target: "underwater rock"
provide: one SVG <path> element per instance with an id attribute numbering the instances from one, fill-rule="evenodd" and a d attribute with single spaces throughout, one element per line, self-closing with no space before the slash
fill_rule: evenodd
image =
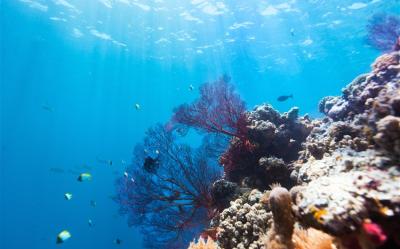
<path id="1" fill-rule="evenodd" d="M 311 158 L 307 162 L 296 164 L 298 171 L 298 183 L 307 183 L 318 179 L 323 176 L 332 176 L 343 172 L 356 171 L 365 171 L 371 168 L 379 168 L 384 169 L 393 164 L 391 159 L 378 153 L 374 150 L 368 150 L 359 152 L 346 148 L 335 150 L 331 155 L 327 154 L 319 160 Z"/>
<path id="2" fill-rule="evenodd" d="M 377 129 L 378 133 L 374 136 L 374 141 L 382 148 L 392 153 L 397 156 L 400 156 L 400 119 L 399 117 L 395 117 L 390 115 L 378 121 L 377 125 Z"/>
<path id="3" fill-rule="evenodd" d="M 400 222 L 400 173 L 395 166 L 386 171 L 378 170 L 355 171 L 340 173 L 330 176 L 326 176 L 318 178 L 310 183 L 302 192 L 298 194 L 296 202 L 302 223 L 324 231 L 337 236 L 342 236 L 352 232 L 358 231 L 364 219 L 374 217 L 375 220 L 384 220 L 389 218 Z"/>
<path id="4" fill-rule="evenodd" d="M 267 231 L 268 223 L 271 219 L 271 214 L 260 201 L 262 195 L 261 191 L 253 190 L 248 195 L 231 202 L 230 207 L 225 209 L 219 216 L 219 232 L 217 235 L 217 241 L 220 247 L 225 249 L 264 249 L 264 245 L 262 239 L 266 232 Z"/>

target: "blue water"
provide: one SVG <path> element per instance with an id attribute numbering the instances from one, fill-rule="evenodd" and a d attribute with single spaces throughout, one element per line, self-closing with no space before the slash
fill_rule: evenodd
<path id="1" fill-rule="evenodd" d="M 72 238 L 58 247 L 69 248 L 143 248 L 137 227 L 128 228 L 126 218 L 118 215 L 118 206 L 110 198 L 114 193 L 114 182 L 130 162 L 134 145 L 141 140 L 146 128 L 157 122 L 166 122 L 171 115 L 173 107 L 196 98 L 198 92 L 187 89 L 192 84 L 195 88 L 204 82 L 216 79 L 224 73 L 231 75 L 237 89 L 249 107 L 268 101 L 281 111 L 286 111 L 292 106 L 299 106 L 302 112 L 318 118 L 317 103 L 323 96 L 339 94 L 341 88 L 359 74 L 369 70 L 369 66 L 379 52 L 365 44 L 366 26 L 371 16 L 380 11 L 400 15 L 400 3 L 396 0 L 328 0 L 246 1 L 108 0 L 0 0 L 1 84 L 0 221 L 0 249 L 41 249 L 56 248 L 56 235 L 65 228 L 72 233 Z M 92 172 L 93 181 L 80 183 L 76 180 L 79 173 Z M 277 95 L 293 94 L 294 98 L 284 102 L 276 102 Z M 64 195 L 67 191 L 73 194 L 72 200 L 66 202 Z M 113 241 L 118 237 L 123 243 L 117 246 Z M 112 167 L 103 160 L 113 160 Z M 88 226 L 88 219 L 93 221 L 94 227 Z M 91 199 L 98 204 L 94 207 L 90 205 Z M 136 103 L 140 104 L 140 110 L 135 109 Z"/>

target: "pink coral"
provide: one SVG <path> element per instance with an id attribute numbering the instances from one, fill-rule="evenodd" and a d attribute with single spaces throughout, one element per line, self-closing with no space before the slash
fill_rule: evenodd
<path id="1" fill-rule="evenodd" d="M 363 230 L 368 239 L 374 244 L 376 245 L 380 245 L 384 244 L 387 239 L 387 237 L 385 233 L 379 224 L 371 222 L 372 221 L 366 220 L 362 225 Z"/>

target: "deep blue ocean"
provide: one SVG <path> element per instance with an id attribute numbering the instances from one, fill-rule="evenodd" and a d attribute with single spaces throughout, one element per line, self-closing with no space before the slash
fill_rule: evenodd
<path id="1" fill-rule="evenodd" d="M 204 82 L 214 80 L 225 74 L 230 75 L 235 86 L 250 108 L 266 101 L 282 112 L 298 105 L 302 114 L 308 113 L 313 117 L 318 117 L 318 102 L 323 96 L 340 94 L 340 90 L 358 75 L 368 71 L 372 62 L 380 52 L 366 44 L 366 24 L 374 14 L 382 12 L 400 15 L 400 2 L 396 0 L 258 0 L 237 1 L 187 0 L 0 0 L 0 97 L 1 101 L 0 118 L 0 249 L 96 248 L 100 249 L 121 248 L 144 249 L 138 227 L 128 227 L 126 217 L 118 215 L 118 206 L 113 200 L 115 179 L 123 174 L 132 157 L 133 146 L 142 139 L 146 129 L 155 123 L 168 121 L 175 106 L 195 99 L 198 95 L 197 87 Z M 65 229 L 71 232 L 72 238 L 60 245 L 56 245 L 57 234 Z M 78 175 L 88 170 L 93 176 L 92 182 L 77 182 Z M 277 102 L 277 96 L 291 94 L 295 97 L 284 102 Z M 64 193 L 71 193 L 74 197 L 67 202 Z M 122 243 L 116 244 L 115 239 L 120 239 Z M 89 218 L 94 225 L 89 226 Z"/>

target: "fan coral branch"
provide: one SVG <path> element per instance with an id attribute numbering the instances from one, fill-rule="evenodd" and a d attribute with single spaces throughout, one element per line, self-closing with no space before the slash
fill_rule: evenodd
<path id="1" fill-rule="evenodd" d="M 174 110 L 173 122 L 194 128 L 204 132 L 219 133 L 232 137 L 244 138 L 246 128 L 245 105 L 238 94 L 235 91 L 234 86 L 230 83 L 226 76 L 215 82 L 203 84 L 200 88 L 200 98 L 190 104 L 183 104 Z"/>
<path id="2" fill-rule="evenodd" d="M 213 152 L 213 146 L 209 143 L 195 150 L 183 144 L 179 144 L 175 141 L 176 137 L 173 132 L 168 131 L 160 124 L 148 130 L 143 144 L 138 145 L 135 149 L 133 164 L 127 171 L 128 177 L 123 177 L 117 180 L 117 195 L 114 199 L 119 203 L 121 213 L 129 215 L 129 225 L 139 225 L 144 235 L 145 244 L 147 248 L 166 248 L 170 249 L 179 248 L 185 245 L 209 223 L 209 215 L 212 211 L 212 200 L 210 192 L 211 183 L 220 177 L 220 171 L 216 163 L 216 159 Z"/>
<path id="3" fill-rule="evenodd" d="M 379 14 L 374 16 L 370 21 L 369 25 L 367 27 L 368 31 L 367 42 L 372 46 L 379 50 L 384 51 L 388 51 L 395 50 L 399 49 L 400 43 L 399 45 L 400 33 L 400 18 L 396 16 L 393 16 L 385 14 Z"/>

